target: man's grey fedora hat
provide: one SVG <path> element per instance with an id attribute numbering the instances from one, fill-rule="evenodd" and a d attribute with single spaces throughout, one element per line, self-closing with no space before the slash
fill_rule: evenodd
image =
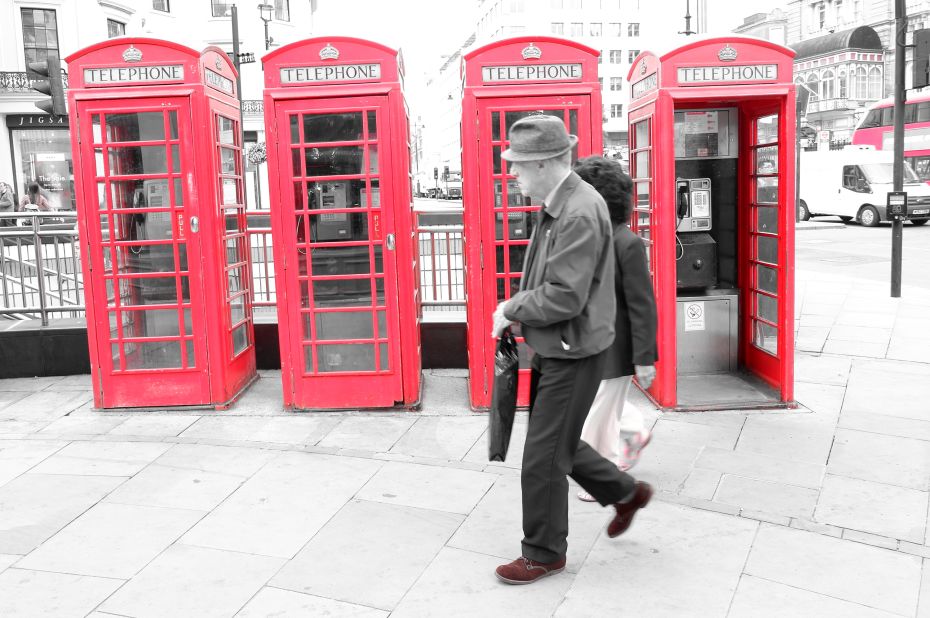
<path id="1" fill-rule="evenodd" d="M 545 160 L 564 154 L 573 148 L 578 141 L 576 136 L 568 134 L 562 120 L 554 116 L 544 115 L 534 115 L 520 119 L 511 126 L 509 135 L 510 147 L 501 154 L 503 159 L 513 162 Z"/>

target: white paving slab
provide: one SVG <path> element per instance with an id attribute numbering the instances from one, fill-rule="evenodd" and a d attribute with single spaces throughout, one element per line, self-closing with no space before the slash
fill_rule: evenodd
<path id="1" fill-rule="evenodd" d="M 503 562 L 498 558 L 452 548 L 444 548 L 391 615 L 392 618 L 421 618 L 429 616 L 445 616 L 486 618 L 490 616 L 515 616 L 528 617 L 552 615 L 572 581 L 572 574 L 565 572 L 549 577 L 530 586 L 512 586 L 504 584 L 495 578 L 494 569 Z"/>
<path id="2" fill-rule="evenodd" d="M 808 409 L 816 413 L 838 417 L 842 408 L 846 392 L 846 387 L 842 386 L 797 382 L 795 382 L 795 400 Z"/>
<path id="3" fill-rule="evenodd" d="M 501 476 L 455 533 L 447 546 L 483 554 L 496 556 L 506 563 L 521 555 L 521 543 L 523 536 L 520 478 L 516 476 Z M 599 505 L 582 502 L 575 497 L 580 488 L 571 483 L 569 490 L 569 528 L 567 562 L 566 570 L 577 573 L 598 536 L 604 529 L 614 511 L 610 508 L 605 509 Z"/>
<path id="4" fill-rule="evenodd" d="M 805 531 L 763 524 L 755 541 L 744 572 L 748 574 L 812 592 L 893 613 L 910 616 L 916 612 L 921 567 L 920 558 L 884 549 Z"/>
<path id="5" fill-rule="evenodd" d="M 140 573 L 100 606 L 100 611 L 141 618 L 161 618 L 167 616 L 227 617 L 233 615 L 246 604 L 282 564 L 281 559 L 175 544 L 162 553 Z"/>
<path id="6" fill-rule="evenodd" d="M 844 412 L 839 420 L 839 426 L 846 429 L 852 429 L 867 432 L 930 441 L 930 415 L 926 421 L 865 412 Z"/>
<path id="7" fill-rule="evenodd" d="M 642 452 L 640 460 L 632 472 L 637 479 L 649 482 L 658 490 L 668 491 L 678 493 L 691 472 L 704 447 L 675 444 L 669 442 L 654 440 Z"/>
<path id="8" fill-rule="evenodd" d="M 247 477 L 251 476 L 269 462 L 279 456 L 279 452 L 257 448 L 220 446 L 193 444 L 178 444 L 173 446 L 155 461 L 158 465 Z"/>
<path id="9" fill-rule="evenodd" d="M 501 467 L 519 470 L 522 466 L 522 461 L 528 425 L 525 416 L 518 415 L 512 428 L 511 438 L 505 460 L 504 462 L 488 462 L 488 434 L 485 430 L 463 459 L 463 461 L 486 464 L 493 468 Z"/>
<path id="10" fill-rule="evenodd" d="M 738 452 L 754 453 L 801 462 L 822 465 L 826 464 L 833 442 L 835 423 L 833 418 L 813 413 L 797 412 L 793 414 L 763 414 L 750 416 L 746 421 L 736 446 Z"/>
<path id="11" fill-rule="evenodd" d="M 2 615 L 13 617 L 72 618 L 86 615 L 124 583 L 120 580 L 108 579 L 69 574 L 51 573 L 10 568 L 0 573 L 0 598 L 2 602 Z"/>
<path id="12" fill-rule="evenodd" d="M 925 441 L 838 428 L 828 465 L 828 473 L 926 491 L 930 482 L 930 445 Z"/>
<path id="13" fill-rule="evenodd" d="M 468 514 L 485 494 L 496 479 L 496 475 L 480 472 L 407 463 L 389 462 L 359 491 L 357 497 L 366 500 L 464 514 Z"/>
<path id="14" fill-rule="evenodd" d="M 917 543 L 923 543 L 927 518 L 928 492 L 828 474 L 825 479 L 815 517 L 816 521 Z"/>
<path id="15" fill-rule="evenodd" d="M 124 422 L 128 418 L 124 416 L 84 415 L 72 415 L 55 420 L 40 431 L 40 435 L 56 436 L 65 435 L 98 435 L 105 434 Z"/>
<path id="16" fill-rule="evenodd" d="M 417 419 L 411 416 L 401 417 L 385 416 L 381 417 L 361 416 L 345 417 L 324 439 L 319 442 L 319 446 L 348 449 L 361 451 L 384 452 L 389 451 L 414 423 Z"/>
<path id="17" fill-rule="evenodd" d="M 755 454 L 711 448 L 707 448 L 702 451 L 695 464 L 696 467 L 763 480 L 814 489 L 819 489 L 826 466 Z"/>
<path id="18" fill-rule="evenodd" d="M 724 474 L 714 497 L 715 501 L 740 507 L 744 509 L 811 520 L 820 492 L 814 489 L 748 478 L 730 474 Z"/>
<path id="19" fill-rule="evenodd" d="M 110 435 L 124 435 L 154 437 L 173 437 L 178 435 L 201 417 L 193 415 L 164 415 L 152 414 L 132 416 L 128 418 L 109 432 Z"/>
<path id="20" fill-rule="evenodd" d="M 52 376 L 47 377 L 21 378 L 9 378 L 0 380 L 0 391 L 7 391 L 36 392 L 41 391 L 50 386 L 61 381 L 62 377 Z"/>
<path id="21" fill-rule="evenodd" d="M 285 558 L 292 558 L 303 546 L 372 476 L 383 463 L 376 461 L 302 453 L 284 453 L 257 473 L 181 539 L 186 544 Z"/>
<path id="22" fill-rule="evenodd" d="M 157 508 L 101 503 L 90 509 L 20 561 L 19 568 L 123 579 L 131 578 L 200 519 L 205 513 L 190 510 Z"/>
<path id="23" fill-rule="evenodd" d="M 172 444 L 148 442 L 117 442 L 88 441 L 84 442 L 73 442 L 46 459 L 31 471 L 40 474 L 73 474 L 103 476 L 132 476 L 170 449 Z"/>
<path id="24" fill-rule="evenodd" d="M 673 444 L 699 447 L 704 446 L 710 446 L 725 449 L 733 449 L 740 435 L 740 426 L 721 426 L 684 422 L 677 420 L 673 421 L 660 418 L 653 429 L 653 439 L 656 443 L 665 442 Z"/>
<path id="25" fill-rule="evenodd" d="M 921 420 L 926 420 L 927 403 L 930 399 L 930 365 L 926 364 L 894 361 L 871 361 L 857 358 L 853 363 L 848 390 L 843 407 L 844 412 L 868 412 Z M 880 375 L 895 375 L 893 388 L 876 388 L 876 378 Z"/>
<path id="26" fill-rule="evenodd" d="M 894 618 L 898 615 L 778 583 L 755 577 L 744 575 L 741 580 L 727 618 L 782 618 L 788 616 L 800 617 L 804 616 L 856 618 Z"/>
<path id="27" fill-rule="evenodd" d="M 398 441 L 389 452 L 415 456 L 451 460 L 461 460 L 476 443 L 479 438 L 487 428 L 488 422 L 486 415 L 450 416 L 421 417 Z"/>
<path id="28" fill-rule="evenodd" d="M 659 617 L 724 616 L 734 592 L 758 525 L 754 521 L 654 501 L 638 514 L 630 530 L 617 540 L 600 536 L 555 617 L 593 616 L 640 616 Z"/>
<path id="29" fill-rule="evenodd" d="M 918 607 L 917 618 L 930 618 L 930 558 L 923 560 L 923 576 Z"/>
<path id="30" fill-rule="evenodd" d="M 464 519 L 462 515 L 365 501 L 355 500 L 350 502 L 325 525 L 307 544 L 270 582 L 272 586 L 391 611 L 420 576 Z"/>
<path id="31" fill-rule="evenodd" d="M 23 557 L 19 555 L 9 554 L 0 554 L 0 573 L 4 570 L 9 567 L 22 558 Z"/>
<path id="32" fill-rule="evenodd" d="M 19 398 L 0 409 L 0 420 L 54 420 L 62 417 L 92 400 L 91 393 L 82 391 L 67 391 L 63 392 L 43 391 L 29 394 L 25 397 Z"/>
<path id="33" fill-rule="evenodd" d="M 60 475 L 47 475 L 28 473 L 20 476 L 0 488 L 0 553 L 15 554 L 27 554 L 101 499 L 126 479 L 118 477 Z"/>
<path id="34" fill-rule="evenodd" d="M 64 441 L 44 440 L 0 440 L 0 487 L 27 471 L 68 444 Z"/>
<path id="35" fill-rule="evenodd" d="M 334 600 L 271 587 L 264 587 L 255 596 L 241 611 L 236 614 L 236 618 L 268 618 L 274 616 L 360 618 L 386 618 L 389 612 Z"/>
<path id="36" fill-rule="evenodd" d="M 258 416 L 202 417 L 180 435 L 185 438 L 200 438 L 224 440 L 235 440 L 290 444 L 316 444 L 334 428 L 341 420 L 339 416 L 323 415 L 316 416 L 303 415 L 299 416 L 277 417 Z"/>
<path id="37" fill-rule="evenodd" d="M 236 475 L 151 464 L 118 488 L 106 498 L 107 502 L 167 508 L 190 509 L 200 511 L 211 511 L 246 481 L 245 477 Z"/>
<path id="38" fill-rule="evenodd" d="M 795 357 L 795 364 L 794 369 L 796 382 L 808 382 L 818 384 L 826 384 L 842 386 L 846 385 L 851 367 L 851 359 L 846 357 L 797 353 Z"/>

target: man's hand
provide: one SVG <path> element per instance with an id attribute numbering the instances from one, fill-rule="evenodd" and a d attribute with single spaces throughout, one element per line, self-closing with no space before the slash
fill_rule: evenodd
<path id="1" fill-rule="evenodd" d="M 507 304 L 507 301 L 502 301 L 497 307 L 493 314 L 492 338 L 499 338 L 505 329 L 514 323 L 504 316 L 504 310 Z"/>
<path id="2" fill-rule="evenodd" d="M 638 382 L 643 389 L 647 389 L 650 387 L 654 380 L 656 373 L 654 365 L 635 365 L 635 374 Z"/>

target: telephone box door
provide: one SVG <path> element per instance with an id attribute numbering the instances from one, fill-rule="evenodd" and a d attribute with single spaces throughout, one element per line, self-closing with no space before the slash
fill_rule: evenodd
<path id="1" fill-rule="evenodd" d="M 192 203 L 188 188 L 194 184 L 190 100 L 185 97 L 132 100 L 132 108 L 127 111 L 127 100 L 78 102 L 78 116 L 81 120 L 81 166 L 85 190 L 84 203 L 99 210 L 96 216 L 87 216 L 85 247 L 89 247 L 92 270 L 89 301 L 106 310 L 96 312 L 96 332 L 109 332 L 109 338 L 97 337 L 101 381 L 104 408 L 136 401 L 145 406 L 192 405 L 210 402 L 203 318 L 200 239 L 197 230 L 197 205 Z"/>
<path id="2" fill-rule="evenodd" d="M 509 145 L 507 138 L 511 124 L 524 117 L 538 114 L 553 115 L 563 120 L 569 133 L 578 136 L 578 143 L 573 153 L 573 161 L 592 154 L 592 141 L 590 131 L 590 97 L 585 95 L 522 97 L 518 99 L 490 99 L 478 101 L 479 153 L 479 194 L 483 277 L 482 312 L 488 318 L 486 331 L 490 332 L 490 318 L 498 303 L 509 298 L 519 290 L 524 258 L 535 226 L 540 206 L 521 194 L 516 180 L 509 172 L 508 163 L 499 156 Z M 521 338 L 520 377 L 518 383 L 518 405 L 529 406 L 529 351 Z M 485 374 L 485 406 L 490 404 L 490 378 L 493 373 L 495 344 L 488 336 L 483 356 L 484 366 L 477 371 L 472 367 L 472 375 Z"/>
<path id="3" fill-rule="evenodd" d="M 390 141 L 404 136 L 391 136 L 386 96 L 279 101 L 275 108 L 277 126 L 280 194 L 279 237 L 284 242 L 287 303 L 279 305 L 279 320 L 287 320 L 289 361 L 282 370 L 291 371 L 296 407 L 308 407 L 300 402 L 315 401 L 314 407 L 340 407 L 351 391 L 358 406 L 386 407 L 404 399 L 399 346 L 394 217 L 390 183 L 381 187 L 380 178 L 390 178 Z"/>

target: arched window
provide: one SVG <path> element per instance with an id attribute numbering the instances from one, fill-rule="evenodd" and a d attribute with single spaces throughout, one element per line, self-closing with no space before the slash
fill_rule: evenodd
<path id="1" fill-rule="evenodd" d="M 826 70 L 822 76 L 822 95 L 823 99 L 831 99 L 835 98 L 835 78 L 834 73 L 830 70 Z"/>
<path id="2" fill-rule="evenodd" d="M 872 67 L 869 72 L 869 99 L 880 99 L 883 95 L 882 71 L 877 67 Z"/>
<path id="3" fill-rule="evenodd" d="M 808 79 L 807 86 L 812 90 L 811 100 L 815 100 L 819 99 L 821 94 L 820 89 L 820 83 L 817 74 L 812 74 Z"/>
<path id="4" fill-rule="evenodd" d="M 868 75 L 865 67 L 860 66 L 857 70 L 856 89 L 856 94 L 855 98 L 862 100 L 869 98 L 868 79 Z"/>
<path id="5" fill-rule="evenodd" d="M 848 98 L 847 81 L 847 76 L 845 70 L 840 70 L 837 82 L 838 82 L 838 98 L 843 99 Z"/>

